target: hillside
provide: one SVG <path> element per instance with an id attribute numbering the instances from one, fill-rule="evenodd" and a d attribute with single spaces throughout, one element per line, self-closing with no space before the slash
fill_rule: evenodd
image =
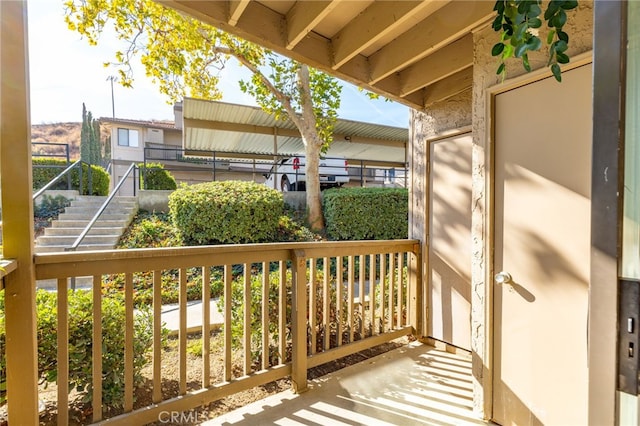
<path id="1" fill-rule="evenodd" d="M 81 128 L 82 122 L 69 122 L 65 123 L 57 123 L 32 125 L 31 130 L 31 142 L 58 144 L 68 144 L 70 148 L 70 157 L 74 160 L 79 158 L 79 151 Z M 32 153 L 50 154 L 62 152 L 59 147 L 49 147 L 41 145 L 36 145 L 32 147 Z M 107 141 L 110 136 L 109 131 L 105 126 L 101 126 L 101 139 L 103 143 Z"/>

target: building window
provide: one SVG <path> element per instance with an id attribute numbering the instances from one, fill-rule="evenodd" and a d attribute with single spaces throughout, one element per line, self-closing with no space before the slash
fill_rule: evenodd
<path id="1" fill-rule="evenodd" d="M 120 146 L 139 147 L 139 141 L 138 143 L 139 137 L 138 138 L 139 133 L 138 130 L 127 129 L 123 128 L 118 128 L 118 145 Z"/>

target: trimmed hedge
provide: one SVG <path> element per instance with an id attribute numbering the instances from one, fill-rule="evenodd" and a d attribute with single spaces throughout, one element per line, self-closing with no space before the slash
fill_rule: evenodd
<path id="1" fill-rule="evenodd" d="M 408 235 L 408 190 L 403 188 L 336 188 L 323 191 L 323 209 L 328 237 L 333 240 L 363 240 L 406 239 Z"/>
<path id="2" fill-rule="evenodd" d="M 169 171 L 165 170 L 163 165 L 159 163 L 147 163 L 145 167 L 144 163 L 138 164 L 140 172 L 140 179 L 142 188 L 149 190 L 174 190 L 178 188 L 175 179 Z"/>
<path id="3" fill-rule="evenodd" d="M 108 408 L 122 407 L 124 400 L 124 338 L 125 316 L 124 298 L 121 293 L 102 298 L 102 373 L 103 405 Z M 68 292 L 69 320 L 69 393 L 73 390 L 83 393 L 83 400 L 88 403 L 92 398 L 92 344 L 93 322 L 92 309 L 93 303 L 91 291 L 77 290 Z M 38 290 L 36 294 L 37 314 L 38 360 L 38 373 L 41 382 L 54 383 L 57 377 L 57 293 Z M 151 361 L 147 355 L 153 344 L 153 316 L 149 306 L 140 306 L 134 318 L 134 380 L 137 386 L 142 383 L 141 370 Z M 6 370 L 5 350 L 6 338 L 5 331 L 4 300 L 5 292 L 0 292 L 0 377 L 3 381 L 0 385 L 0 401 L 4 402 Z"/>
<path id="4" fill-rule="evenodd" d="M 253 182 L 231 181 L 205 183 L 189 186 L 183 185 L 169 196 L 170 214 L 183 242 L 190 245 L 255 243 L 272 241 L 276 238 L 280 218 L 283 214 L 284 206 L 282 193 Z"/>
<path id="5" fill-rule="evenodd" d="M 34 158 L 32 161 L 33 190 L 35 191 L 43 187 L 64 170 L 68 165 L 66 160 L 41 158 Z M 82 178 L 83 182 L 82 191 L 78 191 L 83 195 L 96 195 L 103 196 L 108 195 L 110 178 L 105 169 L 96 165 L 91 165 L 92 175 L 92 194 L 88 194 L 88 164 L 82 163 Z M 71 171 L 72 189 L 79 190 L 79 170 L 76 168 Z M 67 179 L 64 178 L 51 189 L 67 189 Z M 37 167 L 39 166 L 50 166 L 48 167 Z"/>

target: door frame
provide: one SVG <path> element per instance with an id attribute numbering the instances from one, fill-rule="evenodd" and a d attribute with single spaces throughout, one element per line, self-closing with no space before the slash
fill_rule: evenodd
<path id="1" fill-rule="evenodd" d="M 430 190 L 432 166 L 431 149 L 433 144 L 441 141 L 466 135 L 473 137 L 472 125 L 467 125 L 443 132 L 425 139 L 425 158 L 426 175 L 424 180 L 426 189 L 424 202 L 425 222 L 425 236 L 423 256 L 424 298 L 423 304 L 425 311 L 425 315 L 423 327 L 423 336 L 426 336 L 426 343 L 434 346 L 443 344 L 446 349 L 453 352 L 460 350 L 464 353 L 469 353 L 464 349 L 459 348 L 446 342 L 442 342 L 428 335 L 427 331 L 432 315 L 433 310 L 430 304 L 430 295 L 432 283 L 431 278 L 429 252 L 431 248 L 431 218 L 433 213 L 431 210 L 432 195 Z M 473 157 L 472 159 L 472 169 L 473 167 Z M 473 223 L 471 231 L 473 233 Z"/>
<path id="2" fill-rule="evenodd" d="M 481 367 L 483 372 L 481 383 L 484 417 L 488 419 L 493 419 L 494 348 L 494 293 L 493 289 L 495 237 L 495 98 L 500 94 L 551 77 L 552 73 L 545 67 L 495 85 L 485 89 L 485 109 L 484 114 L 486 125 L 484 145 L 485 192 L 483 221 L 485 225 L 483 234 L 484 246 L 483 266 L 484 272 L 484 306 L 475 310 L 472 305 L 472 328 L 478 325 L 484 325 L 485 334 L 484 339 L 485 355 L 484 360 L 477 356 L 478 361 L 483 363 L 482 367 L 474 366 L 474 371 Z M 593 52 L 589 51 L 575 56 L 570 63 L 562 67 L 563 71 L 568 71 L 589 64 L 593 63 Z M 480 318 L 473 311 L 484 317 Z"/>

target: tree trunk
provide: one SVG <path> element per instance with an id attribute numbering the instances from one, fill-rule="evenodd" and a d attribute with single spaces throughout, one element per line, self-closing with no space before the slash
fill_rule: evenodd
<path id="1" fill-rule="evenodd" d="M 322 210 L 320 194 L 319 165 L 320 150 L 321 144 L 317 144 L 316 138 L 310 137 L 311 140 L 307 139 L 305 144 L 306 166 L 306 190 L 307 212 L 307 217 L 311 230 L 318 232 L 324 230 L 324 220 Z"/>

